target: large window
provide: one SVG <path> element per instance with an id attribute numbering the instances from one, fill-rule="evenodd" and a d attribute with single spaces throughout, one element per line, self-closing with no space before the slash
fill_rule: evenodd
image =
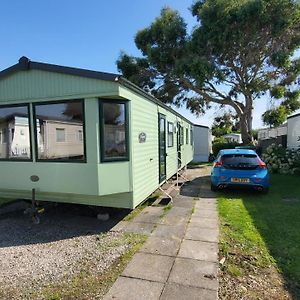
<path id="1" fill-rule="evenodd" d="M 14 105 L 10 106 L 0 106 L 0 159 L 5 160 L 27 160 L 31 159 L 30 135 L 30 131 L 29 112 L 28 105 Z"/>
<path id="2" fill-rule="evenodd" d="M 127 102 L 117 100 L 105 101 L 104 100 L 100 102 L 100 116 L 101 120 L 100 124 L 101 128 L 101 161 L 129 160 L 128 141 L 128 129 L 127 106 Z"/>
<path id="3" fill-rule="evenodd" d="M 64 161 L 85 161 L 85 142 L 84 135 L 82 139 L 78 138 L 80 131 L 82 136 L 84 132 L 84 104 L 83 100 L 72 100 L 70 101 L 48 102 L 36 104 L 34 106 L 35 125 L 36 129 L 37 160 Z"/>
<path id="4" fill-rule="evenodd" d="M 168 123 L 168 147 L 173 147 L 174 143 L 174 127 L 173 123 L 169 122 Z"/>

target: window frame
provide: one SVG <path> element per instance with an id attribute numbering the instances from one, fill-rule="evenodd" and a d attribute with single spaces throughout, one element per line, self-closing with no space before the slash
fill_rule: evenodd
<path id="1" fill-rule="evenodd" d="M 29 143 L 30 153 L 30 157 L 26 159 L 22 158 L 21 159 L 15 158 L 0 158 L 0 161 L 7 161 L 12 162 L 10 161 L 17 162 L 33 162 L 33 156 L 32 151 L 33 147 L 32 142 L 32 137 L 31 118 L 31 114 L 30 107 L 29 103 L 19 103 L 17 104 L 10 104 L 0 105 L 0 110 L 1 108 L 20 107 L 25 107 L 27 108 L 28 118 L 29 137 Z M 6 143 L 9 142 L 7 137 Z M 2 137 L 3 139 L 3 135 L 2 133 Z"/>
<path id="2" fill-rule="evenodd" d="M 167 130 L 168 128 L 167 134 L 168 148 L 174 147 L 174 124 L 173 122 L 169 122 L 168 120 L 167 125 Z M 172 143 L 170 146 L 169 141 L 169 135 L 172 134 Z M 172 132 L 169 131 L 169 126 L 172 126 Z"/>
<path id="3" fill-rule="evenodd" d="M 100 145 L 99 149 L 100 153 L 100 161 L 101 163 L 112 162 L 116 162 L 129 161 L 130 159 L 130 143 L 129 138 L 130 140 L 129 133 L 129 101 L 124 99 L 125 100 L 119 99 L 98 99 L 99 111 L 99 129 L 100 139 L 99 137 Z M 114 157 L 116 158 L 111 157 L 107 158 L 105 155 L 104 138 L 104 125 L 105 127 L 104 120 L 104 111 L 103 106 L 106 104 L 124 104 L 125 114 L 125 138 L 126 152 L 124 157 Z"/>
<path id="4" fill-rule="evenodd" d="M 32 103 L 33 119 L 34 134 L 35 148 L 35 161 L 38 162 L 53 163 L 51 162 L 62 163 L 86 163 L 87 161 L 86 140 L 86 127 L 85 106 L 85 99 L 81 98 L 79 99 L 63 99 L 54 101 L 50 101 L 36 102 Z M 84 157 L 82 160 L 60 159 L 42 159 L 38 158 L 38 143 L 37 134 L 36 113 L 36 106 L 42 105 L 46 105 L 57 104 L 65 103 L 67 102 L 81 102 L 82 106 L 83 124 L 83 153 Z"/>

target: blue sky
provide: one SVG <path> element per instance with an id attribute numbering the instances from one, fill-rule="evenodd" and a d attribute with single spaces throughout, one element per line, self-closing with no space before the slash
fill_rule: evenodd
<path id="1" fill-rule="evenodd" d="M 16 63 L 19 58 L 24 55 L 32 60 L 108 72 L 117 72 L 116 62 L 121 50 L 133 55 L 140 55 L 134 44 L 134 36 L 138 30 L 148 26 L 159 13 L 162 6 L 169 6 L 179 11 L 188 24 L 189 30 L 191 30 L 195 22 L 189 11 L 192 1 L 180 0 L 154 0 L 148 1 L 128 0 L 112 0 L 108 1 L 92 0 L 81 1 L 61 0 L 42 1 L 32 0 L 23 1 L 9 0 L 2 0 L 0 6 L 0 33 L 2 44 L 0 51 L 0 66 L 1 70 Z M 205 115 L 198 118 L 182 107 L 178 111 L 197 124 L 210 125 L 215 115 L 220 111 L 216 108 L 211 110 Z M 253 122 L 254 127 L 261 127 L 260 114 L 268 107 L 265 100 L 259 100 L 255 106 Z"/>

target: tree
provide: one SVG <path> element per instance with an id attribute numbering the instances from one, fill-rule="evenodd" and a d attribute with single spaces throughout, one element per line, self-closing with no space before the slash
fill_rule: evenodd
<path id="1" fill-rule="evenodd" d="M 283 101 L 279 106 L 266 111 L 262 116 L 262 119 L 265 125 L 269 125 L 271 127 L 276 127 L 284 123 L 289 115 L 298 109 L 300 109 L 300 103 L 298 100 L 300 92 L 299 90 L 296 90 L 292 92 L 289 92 L 289 96 L 287 100 Z M 280 99 L 282 95 L 280 93 L 276 95 L 273 95 L 274 98 L 280 97 Z"/>
<path id="2" fill-rule="evenodd" d="M 220 137 L 226 134 L 233 132 L 237 132 L 239 129 L 239 124 L 237 118 L 237 116 L 232 114 L 229 112 L 225 112 L 225 113 L 219 116 L 215 117 L 214 121 L 212 125 L 212 134 L 217 137 Z"/>
<path id="3" fill-rule="evenodd" d="M 178 12 L 166 7 L 161 10 L 160 16 L 156 18 L 150 26 L 138 32 L 135 38 L 135 44 L 142 54 L 142 58 L 132 57 L 122 52 L 117 62 L 118 69 L 127 78 L 162 101 L 180 106 L 184 103 L 194 113 L 201 114 L 214 103 L 222 107 L 227 106 L 233 108 L 239 119 L 243 143 L 249 143 L 252 139 L 251 133 L 253 102 L 269 91 L 278 87 L 284 90 L 284 97 L 288 99 L 292 84 L 294 84 L 300 72 L 300 59 L 294 57 L 295 50 L 299 48 L 300 42 L 300 5 L 294 0 L 201 0 L 194 3 L 191 8 L 191 13 L 197 18 L 197 25 L 189 35 L 187 31 L 187 26 L 183 19 Z"/>
<path id="4" fill-rule="evenodd" d="M 278 107 L 267 111 L 262 115 L 263 121 L 265 125 L 269 125 L 271 127 L 276 127 L 282 124 L 283 124 L 287 117 L 286 108 L 285 110 L 284 106 L 280 106 Z"/>

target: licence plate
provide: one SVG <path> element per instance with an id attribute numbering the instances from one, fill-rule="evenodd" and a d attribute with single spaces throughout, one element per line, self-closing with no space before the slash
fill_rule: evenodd
<path id="1" fill-rule="evenodd" d="M 231 178 L 231 182 L 240 183 L 249 183 L 250 182 L 249 178 Z"/>

